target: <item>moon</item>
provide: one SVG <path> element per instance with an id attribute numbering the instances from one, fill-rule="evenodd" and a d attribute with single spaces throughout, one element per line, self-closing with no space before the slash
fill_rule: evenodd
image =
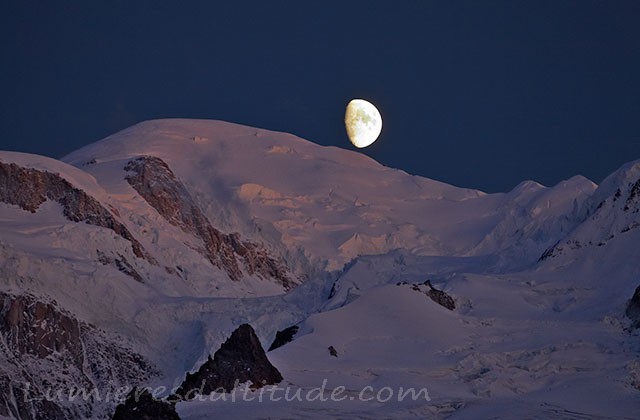
<path id="1" fill-rule="evenodd" d="M 348 137 L 353 145 L 358 148 L 363 148 L 368 146 L 375 142 L 382 130 L 382 118 L 377 108 L 371 103 L 362 99 L 352 99 L 347 106 L 345 116 L 345 125 Z"/>

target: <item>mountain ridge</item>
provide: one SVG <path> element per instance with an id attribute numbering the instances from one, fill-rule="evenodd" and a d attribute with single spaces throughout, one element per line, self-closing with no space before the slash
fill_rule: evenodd
<path id="1" fill-rule="evenodd" d="M 515 201 L 532 198 L 539 189 L 517 187 L 509 193 L 491 194 L 455 187 L 429 179 L 407 174 L 403 171 L 383 167 L 372 159 L 355 152 L 336 148 L 319 146 L 291 135 L 239 126 L 217 121 L 193 121 L 177 119 L 144 122 L 71 154 L 63 159 L 88 171 L 100 180 L 100 166 L 144 155 L 152 155 L 166 162 L 195 197 L 205 197 L 201 205 L 205 215 L 219 224 L 224 230 L 237 231 L 251 239 L 258 239 L 278 245 L 284 243 L 289 251 L 302 249 L 306 258 L 316 263 L 326 262 L 328 269 L 338 270 L 364 248 L 370 253 L 383 253 L 398 247 L 412 249 L 424 255 L 451 255 L 471 251 L 483 238 L 498 220 L 508 215 L 498 213 L 511 197 Z M 475 213 L 487 223 L 474 231 L 464 226 L 470 213 Z M 593 184 L 585 179 L 580 193 L 564 189 L 564 194 L 585 195 Z M 115 185 L 113 169 L 101 182 L 105 185 Z M 443 243 L 442 236 L 467 238 L 459 243 L 449 240 Z M 269 231 L 274 237 L 259 235 L 258 231 Z M 426 212 L 425 217 L 415 218 L 421 209 Z M 383 226 L 399 227 L 403 233 Z M 563 183 L 542 190 L 561 188 Z M 336 257 L 333 252 L 336 248 L 343 251 Z M 456 202 L 466 202 L 466 206 L 456 206 Z"/>
<path id="2" fill-rule="evenodd" d="M 579 175 L 549 187 L 525 180 L 509 192 L 492 194 L 452 186 L 383 166 L 360 153 L 315 144 L 292 135 L 217 121 L 173 119 L 140 123 L 68 155 L 62 161 L 16 152 L 0 152 L 0 271 L 5 309 L 26 300 L 96 329 L 102 347 L 121 341 L 134 360 L 145 360 L 144 369 L 127 362 L 118 367 L 137 380 L 131 386 L 179 386 L 187 373 L 197 370 L 240 324 L 251 324 L 263 346 L 273 340 L 277 332 L 294 325 L 300 328 L 292 341 L 268 354 L 286 381 L 302 389 L 314 388 L 323 375 L 335 386 L 428 384 L 437 391 L 436 404 L 389 404 L 376 413 L 356 405 L 345 408 L 383 417 L 428 416 L 470 412 L 493 403 L 493 397 L 523 396 L 533 413 L 555 392 L 578 378 L 583 381 L 561 406 L 590 416 L 605 416 L 606 398 L 627 397 L 609 415 L 624 416 L 640 405 L 632 380 L 640 371 L 630 358 L 640 352 L 634 336 L 626 332 L 625 307 L 638 284 L 637 245 L 640 240 L 640 160 L 628 163 L 598 185 Z M 21 369 L 40 381 L 62 384 L 56 363 L 46 372 L 38 368 L 40 342 L 14 345 L 9 331 L 2 336 L 9 345 L 0 356 L 30 359 Z M 50 410 L 70 419 L 81 414 L 105 419 L 116 405 L 91 403 L 81 407 L 63 403 Z M 181 402 L 176 409 L 183 418 L 207 418 L 211 405 Z M 578 403 L 589 385 L 606 381 L 611 391 L 582 408 Z M 426 283 L 450 298 L 454 310 L 444 309 L 429 299 L 418 285 Z M 30 420 L 29 409 L 12 403 L 6 391 L 0 413 Z M 222 417 L 247 411 L 247 418 L 258 416 L 258 405 L 218 406 Z M 1 390 L 17 389 L 18 372 L 0 371 Z M 272 406 L 277 414 L 308 413 L 308 405 Z M 599 366 L 586 368 L 579 360 L 598 360 Z M 24 193 L 38 205 L 25 205 Z M 87 217 L 73 217 L 80 208 Z"/>

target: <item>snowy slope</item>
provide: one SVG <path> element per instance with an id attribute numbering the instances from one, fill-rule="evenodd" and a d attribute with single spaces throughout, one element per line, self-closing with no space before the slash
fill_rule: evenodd
<path id="1" fill-rule="evenodd" d="M 358 255 L 382 254 L 398 247 L 422 255 L 491 254 L 505 247 L 519 246 L 518 237 L 528 236 L 544 249 L 565 230 L 572 227 L 574 201 L 582 202 L 596 186 L 585 178 L 575 178 L 550 189 L 527 182 L 508 194 L 485 194 L 479 191 L 458 188 L 383 166 L 361 154 L 332 147 L 322 147 L 294 136 L 217 121 L 157 120 L 142 123 L 74 152 L 63 160 L 91 173 L 111 195 L 127 195 L 128 187 L 123 181 L 122 167 L 127 160 L 140 155 L 152 155 L 166 162 L 200 202 L 207 215 L 226 231 L 238 231 L 250 237 L 285 245 L 291 253 L 300 248 L 313 263 L 326 263 L 329 270 L 338 269 Z M 524 252 L 519 260 L 527 261 L 533 257 Z"/>
<path id="2" fill-rule="evenodd" d="M 632 419 L 640 409 L 639 381 L 640 373 L 638 334 L 625 331 L 630 322 L 623 317 L 624 306 L 638 280 L 637 247 L 621 254 L 622 247 L 598 248 L 578 265 L 564 266 L 547 263 L 525 271 L 500 274 L 486 272 L 487 261 L 477 257 L 418 257 L 403 252 L 358 258 L 337 280 L 321 311 L 303 320 L 294 341 L 269 353 L 270 360 L 282 371 L 286 383 L 261 393 L 238 393 L 234 402 L 229 396 L 213 394 L 208 401 L 181 403 L 177 408 L 183 419 L 240 418 L 361 418 L 525 418 Z M 455 312 L 441 307 L 411 286 L 427 278 L 454 297 L 457 305 Z M 398 400 L 400 391 L 427 389 L 429 398 Z M 337 351 L 337 358 L 329 354 L 329 345 Z M 341 399 L 330 399 L 337 389 Z M 272 402 L 270 394 L 281 400 Z M 258 402 L 261 394 L 267 402 Z"/>
<path id="3" fill-rule="evenodd" d="M 632 384 L 637 368 L 638 337 L 628 335 L 613 319 L 563 315 L 546 306 L 557 297 L 547 290 L 529 286 L 531 274 L 522 275 L 516 281 L 502 277 L 455 273 L 447 283 L 447 290 L 459 301 L 469 301 L 464 310 L 452 312 L 440 307 L 421 293 L 395 283 L 373 287 L 345 306 L 313 315 L 306 319 L 294 341 L 270 353 L 269 357 L 286 379 L 285 383 L 271 390 L 280 401 L 272 402 L 265 393 L 266 404 L 258 402 L 259 392 L 251 393 L 246 401 L 241 392 L 233 403 L 228 396 L 216 395 L 211 401 L 182 403 L 177 408 L 182 417 L 190 419 L 231 418 L 338 418 L 484 418 L 633 418 L 640 408 L 640 396 Z M 427 389 L 429 398 L 397 400 L 400 389 Z M 435 268 L 433 260 L 420 258 L 412 261 L 412 270 L 427 272 Z M 369 274 L 378 274 L 385 265 L 394 282 L 400 277 L 390 261 L 378 265 Z M 331 394 L 342 387 L 344 400 L 331 400 Z M 303 400 L 282 401 L 284 395 L 295 396 L 297 391 L 303 396 Z M 310 393 L 322 387 L 325 401 Z M 569 289 L 580 285 L 572 280 L 561 285 Z M 364 283 L 368 277 L 363 270 L 357 277 Z M 336 349 L 337 357 L 330 356 L 329 345 Z M 417 273 L 408 273 L 408 280 Z"/>
<path id="4" fill-rule="evenodd" d="M 632 418 L 640 409 L 640 341 L 623 314 L 626 303 L 640 283 L 639 246 L 640 163 L 629 163 L 598 186 L 579 175 L 550 188 L 527 180 L 508 193 L 492 194 L 452 186 L 383 166 L 363 155 L 333 147 L 323 147 L 291 135 L 216 121 L 192 120 L 146 121 L 77 151 L 60 161 L 32 155 L 0 151 L 0 257 L 1 293 L 29 297 L 91 330 L 86 361 L 100 360 L 92 381 L 112 355 L 101 356 L 90 349 L 115 347 L 144 361 L 144 369 L 124 362 L 121 377 L 135 377 L 139 385 L 174 387 L 213 354 L 239 324 L 251 323 L 266 349 L 277 331 L 296 324 L 300 328 L 293 341 L 267 354 L 285 378 L 281 386 L 306 392 L 327 383 L 327 390 L 344 385 L 347 401 L 191 402 L 177 404 L 183 419 L 226 418 L 478 418 L 493 416 L 591 418 Z M 5 346 L 2 357 L 29 360 L 8 373 L 0 371 L 0 390 L 4 391 L 2 378 L 18 377 L 18 369 L 50 382 L 61 382 L 58 363 L 69 363 L 66 353 L 46 371 L 14 348 Z M 355 398 L 365 386 L 371 391 L 412 387 L 428 389 L 429 399 L 410 401 L 361 401 Z M 427 280 L 454 298 L 456 308 L 452 312 L 428 298 L 421 283 Z M 20 190 L 42 193 L 42 179 L 58 190 L 39 201 L 20 196 Z M 100 404 L 90 415 L 104 418 L 114 404 Z"/>
<path id="5" fill-rule="evenodd" d="M 562 255 L 568 257 L 575 251 L 584 248 L 601 247 L 605 246 L 616 237 L 631 236 L 640 225 L 640 161 L 634 161 L 625 165 L 605 179 L 590 198 L 584 201 L 579 211 L 584 221 L 545 254 L 546 258 Z"/>

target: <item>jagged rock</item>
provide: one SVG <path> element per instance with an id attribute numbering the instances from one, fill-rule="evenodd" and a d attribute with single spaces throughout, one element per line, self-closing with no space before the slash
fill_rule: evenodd
<path id="1" fill-rule="evenodd" d="M 113 409 L 111 403 L 100 402 L 90 395 L 94 390 L 102 395 L 129 384 L 142 382 L 159 373 L 139 355 L 123 347 L 100 331 L 80 321 L 70 313 L 60 309 L 54 301 L 46 301 L 28 294 L 16 295 L 0 292 L 0 354 L 0 415 L 24 420 L 43 419 L 62 419 L 98 417 Z M 79 389 L 90 397 L 72 399 L 65 397 L 77 393 Z"/>
<path id="2" fill-rule="evenodd" d="M 243 267 L 247 274 L 275 280 L 288 289 L 294 286 L 284 262 L 271 257 L 263 245 L 241 240 L 238 233 L 224 234 L 213 227 L 185 187 L 163 160 L 150 156 L 142 156 L 128 162 L 124 169 L 130 173 L 126 178 L 127 182 L 168 222 L 201 239 L 204 248 L 196 249 L 215 266 L 225 271 L 232 280 L 239 281 L 243 276 Z"/>
<path id="3" fill-rule="evenodd" d="M 327 299 L 329 300 L 333 298 L 335 296 L 336 292 L 336 282 L 333 283 L 328 296 Z"/>
<path id="4" fill-rule="evenodd" d="M 106 265 L 113 265 L 121 272 L 131 277 L 135 280 L 141 283 L 144 283 L 144 279 L 135 269 L 123 255 L 119 255 L 118 257 L 109 257 L 105 255 L 105 254 L 98 250 L 97 252 L 98 256 L 98 260 L 101 264 Z"/>
<path id="5" fill-rule="evenodd" d="M 147 254 L 142 246 L 122 223 L 117 220 L 111 212 L 101 205 L 98 201 L 81 190 L 74 187 L 65 179 L 56 174 L 45 171 L 22 167 L 14 163 L 7 164 L 0 162 L 0 202 L 16 205 L 22 209 L 33 213 L 48 199 L 58 202 L 63 208 L 63 212 L 66 218 L 75 222 L 83 221 L 91 225 L 107 228 L 112 230 L 117 234 L 131 243 L 134 254 L 140 258 L 145 258 L 150 262 L 155 263 L 152 257 Z"/>
<path id="6" fill-rule="evenodd" d="M 65 413 L 61 407 L 52 402 L 37 396 L 25 389 L 7 374 L 0 369 L 0 416 L 17 419 L 28 420 L 66 420 L 69 418 Z"/>
<path id="7" fill-rule="evenodd" d="M 251 381 L 251 388 L 260 388 L 265 385 L 277 384 L 283 380 L 282 375 L 268 360 L 261 344 L 252 327 L 248 324 L 243 324 L 238 327 L 221 347 L 215 353 L 213 358 L 209 357 L 196 373 L 187 375 L 185 380 L 176 393 L 177 399 L 192 399 L 198 394 L 207 395 L 213 392 L 230 392 L 238 385 Z"/>
<path id="8" fill-rule="evenodd" d="M 146 390 L 141 390 L 134 388 L 128 395 L 126 401 L 118 406 L 111 420 L 180 420 L 180 418 L 175 410 L 175 405 L 161 400 L 156 399 Z"/>
<path id="9" fill-rule="evenodd" d="M 634 294 L 628 304 L 625 312 L 628 317 L 633 321 L 632 327 L 630 328 L 635 329 L 640 328 L 640 286 L 638 286 L 635 291 Z"/>
<path id="10" fill-rule="evenodd" d="M 334 357 L 338 357 L 338 355 L 337 351 L 333 346 L 329 346 L 328 349 L 330 355 Z"/>
<path id="11" fill-rule="evenodd" d="M 274 350 L 292 341 L 294 336 L 299 331 L 299 327 L 295 325 L 286 328 L 281 331 L 277 331 L 276 336 L 269 348 L 268 351 Z"/>
<path id="12" fill-rule="evenodd" d="M 59 311 L 53 304 L 37 301 L 27 296 L 11 296 L 0 292 L 2 307 L 0 311 L 0 332 L 4 337 L 9 348 L 15 349 L 21 354 L 32 354 L 39 358 L 44 358 L 55 352 L 60 353 L 67 350 L 77 364 L 81 364 L 82 358 L 82 345 L 80 341 L 80 325 L 77 320 Z"/>
<path id="13" fill-rule="evenodd" d="M 423 283 L 430 288 L 426 293 L 433 301 L 446 308 L 450 310 L 455 310 L 455 303 L 452 297 L 443 291 L 437 289 L 432 286 L 430 280 L 427 280 Z"/>
<path id="14" fill-rule="evenodd" d="M 639 178 L 636 182 L 631 185 L 628 197 L 625 204 L 624 211 L 628 211 L 632 206 L 636 200 L 637 197 L 640 196 L 640 180 Z"/>
<path id="15" fill-rule="evenodd" d="M 558 245 L 560 245 L 560 241 L 557 241 L 555 244 L 545 250 L 539 258 L 538 261 L 539 262 L 543 261 L 547 259 L 555 257 L 558 254 L 562 252 L 562 248 Z"/>
<path id="16" fill-rule="evenodd" d="M 422 293 L 426 295 L 432 300 L 442 306 L 450 310 L 454 310 L 456 306 L 453 298 L 445 292 L 441 290 L 437 289 L 431 284 L 430 280 L 427 280 L 421 284 L 410 284 L 405 281 L 397 282 L 396 285 L 399 286 L 409 286 L 413 290 Z"/>

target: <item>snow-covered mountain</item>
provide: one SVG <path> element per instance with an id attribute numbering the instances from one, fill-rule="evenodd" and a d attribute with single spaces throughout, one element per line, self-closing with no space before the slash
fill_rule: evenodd
<path id="1" fill-rule="evenodd" d="M 640 409 L 640 344 L 623 312 L 639 281 L 640 161 L 628 163 L 598 186 L 579 175 L 550 188 L 527 180 L 506 194 L 491 194 L 460 188 L 388 168 L 359 153 L 318 145 L 291 135 L 216 121 L 192 120 L 160 120 L 141 123 L 57 160 L 15 152 L 0 152 L 0 246 L 2 362 L 0 369 L 0 415 L 24 418 L 106 418 L 113 413 L 116 399 L 95 398 L 82 402 L 43 397 L 50 389 L 67 390 L 75 385 L 105 394 L 124 386 L 179 386 L 187 373 L 197 370 L 241 324 L 250 323 L 265 348 L 285 327 L 298 326 L 293 341 L 267 354 L 291 388 L 309 390 L 327 381 L 330 387 L 344 386 L 354 396 L 360 388 L 428 387 L 431 400 L 407 402 L 233 402 L 181 402 L 176 406 L 182 418 L 254 418 L 267 408 L 273 417 L 399 418 L 430 417 L 479 418 L 492 413 L 527 412 L 543 417 L 630 418 Z M 444 308 L 429 298 L 428 278 L 432 288 L 454 298 L 455 310 Z"/>

